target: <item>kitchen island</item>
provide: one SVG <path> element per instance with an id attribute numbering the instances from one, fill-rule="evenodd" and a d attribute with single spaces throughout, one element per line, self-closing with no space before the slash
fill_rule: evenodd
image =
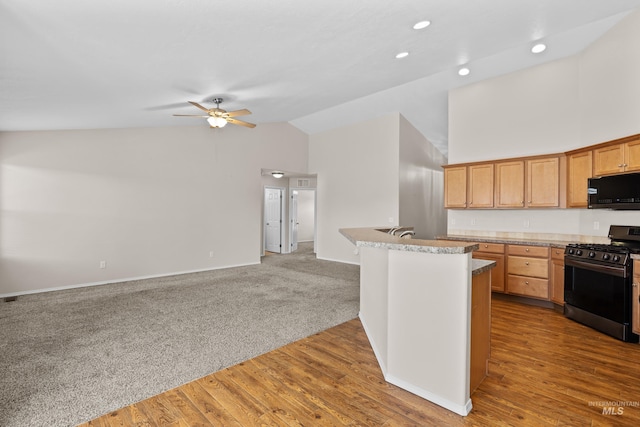
<path id="1" fill-rule="evenodd" d="M 490 316 L 490 270 L 496 264 L 492 261 L 472 260 L 471 252 L 479 248 L 477 244 L 459 241 L 406 239 L 387 234 L 384 228 L 350 228 L 339 231 L 356 246 L 360 256 L 360 318 L 386 381 L 461 415 L 467 415 L 472 407 L 470 394 L 484 378 L 489 354 Z"/>

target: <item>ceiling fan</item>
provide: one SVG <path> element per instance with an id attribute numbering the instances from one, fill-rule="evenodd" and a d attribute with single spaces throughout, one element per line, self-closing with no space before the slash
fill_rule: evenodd
<path id="1" fill-rule="evenodd" d="M 206 118 L 212 128 L 222 128 L 228 123 L 253 128 L 257 125 L 236 119 L 234 117 L 252 114 L 249 110 L 245 109 L 227 112 L 227 111 L 219 108 L 219 104 L 223 102 L 223 98 L 215 98 L 212 100 L 216 105 L 216 107 L 208 109 L 196 102 L 188 101 L 189 103 L 206 112 L 208 115 L 194 115 L 174 114 L 174 116 L 189 117 L 199 117 Z"/>

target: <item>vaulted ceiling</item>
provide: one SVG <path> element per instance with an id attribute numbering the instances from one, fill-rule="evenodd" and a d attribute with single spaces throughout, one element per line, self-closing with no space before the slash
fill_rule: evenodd
<path id="1" fill-rule="evenodd" d="M 288 121 L 309 134 L 396 111 L 399 111 L 446 155 L 447 149 L 447 93 L 448 89 L 578 53 L 640 5 L 640 0 L 316 0 L 250 0 L 228 1 L 204 0 L 18 0 L 0 0 L 0 131 L 181 126 L 187 125 L 208 126 L 203 119 L 173 117 L 173 114 L 199 114 L 187 101 L 196 101 L 213 108 L 213 97 L 225 98 L 221 107 L 230 110 L 246 108 L 254 113 L 245 120 L 257 123 Z M 538 40 L 548 45 L 545 51 L 534 56 L 529 49 Z M 422 19 L 432 23 L 421 31 L 411 28 Z M 456 72 L 464 64 L 471 72 L 464 78 Z M 409 52 L 405 58 L 395 59 L 399 52 Z"/>

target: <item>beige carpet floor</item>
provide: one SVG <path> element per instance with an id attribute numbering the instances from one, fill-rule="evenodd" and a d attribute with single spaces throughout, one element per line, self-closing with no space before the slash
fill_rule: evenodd
<path id="1" fill-rule="evenodd" d="M 22 296 L 13 302 L 0 302 L 0 426 L 8 427 L 49 426 L 71 426 L 193 380 L 356 317 L 359 309 L 359 268 L 353 265 L 317 260 L 312 251 L 312 243 L 305 243 L 294 254 L 265 256 L 259 265 Z"/>

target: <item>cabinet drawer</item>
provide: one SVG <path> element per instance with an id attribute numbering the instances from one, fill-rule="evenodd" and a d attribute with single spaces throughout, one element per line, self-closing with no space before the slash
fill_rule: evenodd
<path id="1" fill-rule="evenodd" d="M 508 256 L 508 274 L 512 274 L 522 276 L 527 276 L 548 279 L 549 261 L 547 259 L 512 256 Z"/>
<path id="2" fill-rule="evenodd" d="M 505 250 L 505 244 L 487 243 L 478 242 L 479 248 L 476 252 L 496 253 L 503 254 Z"/>
<path id="3" fill-rule="evenodd" d="M 565 248 L 564 247 L 560 248 L 555 247 L 551 248 L 551 258 L 553 259 L 560 260 L 564 260 L 564 252 Z"/>
<path id="4" fill-rule="evenodd" d="M 548 280 L 509 275 L 508 280 L 507 289 L 509 293 L 545 299 L 549 299 L 548 286 Z"/>
<path id="5" fill-rule="evenodd" d="M 508 255 L 515 255 L 531 257 L 543 257 L 547 258 L 549 255 L 549 248 L 547 247 L 536 246 L 514 245 L 508 245 Z"/>

